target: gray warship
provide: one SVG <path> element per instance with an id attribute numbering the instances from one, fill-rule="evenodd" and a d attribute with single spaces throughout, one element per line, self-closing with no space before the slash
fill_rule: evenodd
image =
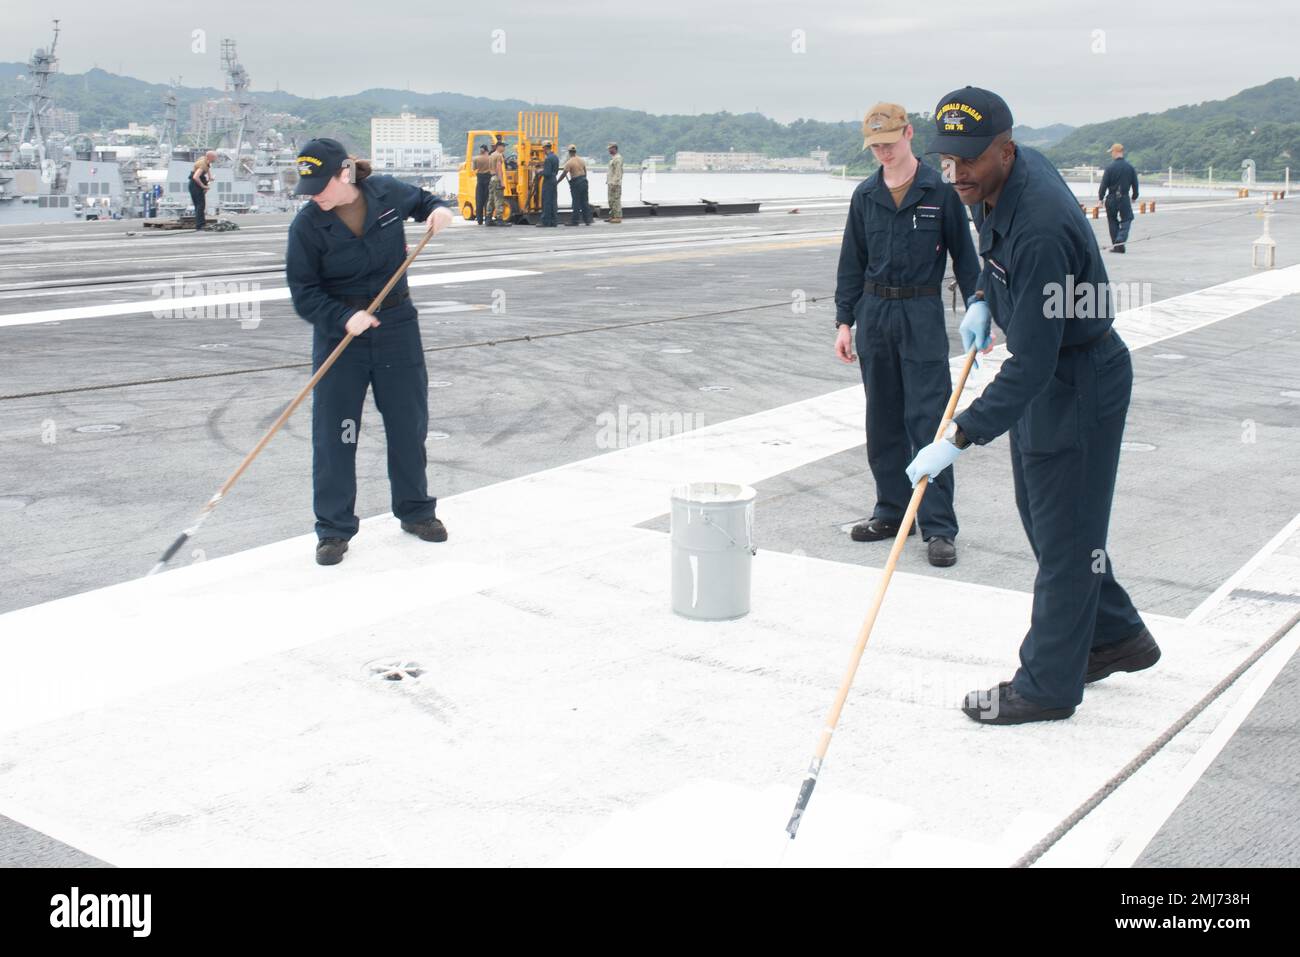
<path id="1" fill-rule="evenodd" d="M 209 145 L 220 158 L 213 171 L 213 205 L 215 214 L 289 209 L 282 167 L 258 142 L 260 116 L 249 95 L 250 77 L 238 59 L 233 39 L 222 41 L 222 63 L 232 107 L 220 116 L 205 112 L 196 147 L 186 147 L 179 142 L 175 85 L 163 96 L 163 120 L 155 143 L 119 151 L 98 145 L 86 133 L 67 134 L 53 129 L 49 117 L 54 101 L 49 82 L 58 72 L 59 20 L 54 20 L 51 44 L 35 50 L 27 62 L 26 89 L 14 98 L 9 110 L 9 128 L 0 132 L 0 225 L 160 217 L 176 219 L 193 213 L 186 184 L 194 161 Z"/>

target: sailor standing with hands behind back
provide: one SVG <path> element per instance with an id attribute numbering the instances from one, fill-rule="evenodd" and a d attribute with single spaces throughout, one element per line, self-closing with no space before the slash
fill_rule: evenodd
<path id="1" fill-rule="evenodd" d="M 321 138 L 306 143 L 298 157 L 299 182 L 294 194 L 311 197 L 290 225 L 285 272 L 296 312 L 313 326 L 313 371 L 318 369 L 347 333 L 355 337 L 314 388 L 312 409 L 313 493 L 317 537 L 316 562 L 324 566 L 340 563 L 359 527 L 356 506 L 356 451 L 364 399 L 370 386 L 385 428 L 392 511 L 403 530 L 431 543 L 447 540 L 447 530 L 435 516 L 436 499 L 428 494 L 425 445 L 428 422 L 428 377 L 416 313 L 404 274 L 373 315 L 365 310 L 405 260 L 407 253 L 403 224 L 407 217 L 421 222 L 432 216 L 442 228 L 453 219 L 445 203 L 427 192 L 389 176 L 371 176 L 369 164 L 349 156 L 338 141 Z"/>

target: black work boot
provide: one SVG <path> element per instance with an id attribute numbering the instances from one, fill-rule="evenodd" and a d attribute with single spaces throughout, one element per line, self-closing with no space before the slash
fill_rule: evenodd
<path id="1" fill-rule="evenodd" d="M 347 540 L 339 538 L 326 538 L 318 541 L 316 548 L 316 562 L 320 565 L 335 565 L 341 562 L 349 546 Z"/>
<path id="2" fill-rule="evenodd" d="M 851 530 L 850 535 L 853 541 L 862 542 L 868 542 L 894 538 L 897 534 L 900 526 L 899 522 L 891 522 L 881 519 L 873 518 L 866 522 L 855 525 Z M 916 534 L 916 525 L 914 521 L 907 534 L 911 536 Z"/>
<path id="3" fill-rule="evenodd" d="M 1085 683 L 1098 681 L 1116 672 L 1137 672 L 1153 666 L 1161 656 L 1161 652 L 1151 633 L 1145 627 L 1138 635 L 1122 641 L 1092 649 L 1089 653 Z"/>
<path id="4" fill-rule="evenodd" d="M 435 542 L 443 542 L 447 540 L 448 536 L 447 530 L 441 521 L 435 518 L 412 522 L 402 521 L 401 526 L 403 531 L 416 535 L 424 541 Z"/>
<path id="5" fill-rule="evenodd" d="M 943 536 L 935 536 L 927 542 L 928 559 L 930 564 L 936 567 L 949 567 L 955 564 L 957 560 L 957 552 L 953 540 Z"/>
<path id="6" fill-rule="evenodd" d="M 973 691 L 968 693 L 962 707 L 964 713 L 973 720 L 984 724 L 1005 725 L 1062 719 L 1070 717 L 1076 711 L 1073 706 L 1062 708 L 1048 708 L 1029 701 L 1014 690 L 1010 681 L 1000 683 L 996 688 L 985 691 Z"/>

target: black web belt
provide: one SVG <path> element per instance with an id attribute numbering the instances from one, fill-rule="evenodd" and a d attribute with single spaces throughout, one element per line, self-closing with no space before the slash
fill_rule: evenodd
<path id="1" fill-rule="evenodd" d="M 885 299 L 907 299 L 925 296 L 938 296 L 942 293 L 939 287 L 898 286 L 885 286 L 869 282 L 864 285 L 864 292 Z"/>
<path id="2" fill-rule="evenodd" d="M 391 308 L 404 302 L 410 298 L 409 290 L 390 293 L 378 308 L 381 310 Z M 374 297 L 341 296 L 340 300 L 350 307 L 363 310 L 368 309 Z"/>

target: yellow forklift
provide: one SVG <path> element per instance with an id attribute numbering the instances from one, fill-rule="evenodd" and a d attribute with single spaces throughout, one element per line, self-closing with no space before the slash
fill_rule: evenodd
<path id="1" fill-rule="evenodd" d="M 465 159 L 459 169 L 457 196 L 465 220 L 476 219 L 475 199 L 477 180 L 472 167 L 472 159 L 480 145 L 492 146 L 499 141 L 505 142 L 506 177 L 503 187 L 509 219 L 514 222 L 531 222 L 540 218 L 542 205 L 540 178 L 544 156 L 543 141 L 549 140 L 558 153 L 558 114 L 554 112 L 519 111 L 516 130 L 471 130 L 467 132 Z"/>

